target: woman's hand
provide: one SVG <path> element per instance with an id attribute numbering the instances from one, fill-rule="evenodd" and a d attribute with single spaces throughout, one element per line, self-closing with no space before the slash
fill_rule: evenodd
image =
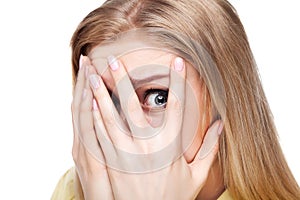
<path id="1" fill-rule="evenodd" d="M 106 162 L 113 195 L 115 199 L 173 199 L 195 199 L 207 179 L 208 173 L 218 150 L 218 139 L 224 124 L 220 121 L 215 122 L 208 130 L 204 139 L 201 147 L 192 163 L 187 163 L 183 155 L 182 144 L 182 140 L 185 130 L 182 130 L 183 114 L 185 102 L 186 72 L 186 68 L 184 62 L 181 58 L 176 58 L 174 61 L 170 70 L 170 83 L 167 106 L 165 113 L 165 121 L 162 127 L 154 128 L 149 124 L 141 107 L 130 80 L 122 63 L 118 60 L 110 61 L 110 71 L 115 83 L 121 107 L 127 123 L 122 120 L 115 108 L 108 91 L 102 79 L 96 73 L 89 75 L 90 83 L 93 89 L 93 94 L 97 101 L 93 111 L 94 121 L 94 125 L 103 155 L 102 159 Z"/>
<path id="2" fill-rule="evenodd" d="M 89 69 L 93 69 L 87 57 L 80 57 L 80 68 L 78 75 L 73 97 L 72 108 L 73 127 L 74 135 L 73 148 L 72 153 L 76 168 L 76 172 L 80 180 L 81 186 L 83 191 L 84 199 L 91 200 L 107 199 L 108 200 L 114 199 L 112 193 L 106 167 L 106 165 L 101 158 L 103 156 L 101 147 L 99 145 L 94 129 L 92 107 L 93 96 L 89 85 L 89 81 L 86 79 Z"/>

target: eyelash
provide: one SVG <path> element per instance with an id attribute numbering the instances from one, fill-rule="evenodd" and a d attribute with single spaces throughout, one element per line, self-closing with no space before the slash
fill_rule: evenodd
<path id="1" fill-rule="evenodd" d="M 161 107 L 165 108 L 167 102 L 168 96 L 168 90 L 158 89 L 151 88 L 147 90 L 144 93 L 142 101 L 142 106 L 147 109 L 148 107 L 148 110 L 150 106 L 145 105 L 145 101 L 148 99 L 151 94 L 157 94 L 157 96 L 159 95 L 164 96 L 166 97 L 165 101 L 166 101 L 163 106 L 158 106 L 155 108 L 151 108 L 154 109 L 161 109 Z"/>
<path id="2" fill-rule="evenodd" d="M 144 101 L 148 94 L 149 95 L 151 93 L 157 93 L 164 92 L 168 92 L 168 90 L 159 89 L 153 88 L 149 88 L 151 89 L 147 89 L 144 93 L 143 97 Z"/>
<path id="3" fill-rule="evenodd" d="M 161 109 L 160 107 L 156 108 L 149 108 L 149 106 L 145 105 L 145 101 L 146 101 L 149 95 L 157 93 L 160 94 L 164 94 L 168 100 L 168 94 L 169 90 L 167 88 L 166 90 L 162 89 L 152 88 L 150 88 L 144 91 L 142 95 L 140 95 L 139 100 L 141 101 L 141 105 L 144 109 L 148 110 L 153 109 Z M 116 95 L 113 95 L 111 90 L 108 90 L 109 94 L 111 97 L 116 107 L 120 107 L 120 104 L 119 99 L 114 96 Z M 164 105 L 163 107 L 164 109 L 166 105 Z M 143 98 L 140 98 L 141 97 Z"/>

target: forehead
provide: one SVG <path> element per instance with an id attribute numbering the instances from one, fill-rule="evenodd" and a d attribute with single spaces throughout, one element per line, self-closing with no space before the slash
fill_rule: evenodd
<path id="1" fill-rule="evenodd" d="M 134 30 L 122 33 L 121 33 L 116 36 L 110 40 L 100 44 L 93 49 L 89 55 L 88 55 L 99 74 L 103 74 L 106 70 L 108 66 L 107 63 L 107 57 L 113 56 L 120 60 L 124 65 L 128 72 L 131 72 L 135 69 L 142 66 L 157 65 L 168 67 L 170 66 L 172 59 L 175 55 L 168 50 L 161 47 L 161 44 L 158 44 L 154 38 L 142 30 Z M 144 69 L 151 70 L 150 67 L 143 67 Z"/>
<path id="2" fill-rule="evenodd" d="M 96 67 L 98 73 L 103 75 L 107 69 L 108 65 L 107 58 L 112 55 L 121 61 L 128 72 L 134 73 L 134 71 L 139 71 L 139 67 L 149 72 L 157 71 L 160 67 L 160 70 L 165 70 L 162 68 L 166 68 L 170 67 L 171 63 L 175 56 L 175 54 L 171 52 L 161 48 L 152 47 L 139 42 L 139 41 L 124 41 L 122 42 L 115 42 L 111 44 L 107 45 L 103 45 L 95 47 L 88 56 L 91 60 L 92 64 Z"/>
<path id="3" fill-rule="evenodd" d="M 110 44 L 100 45 L 94 48 L 88 56 L 89 56 L 93 65 L 96 69 L 97 73 L 101 75 L 108 88 L 114 88 L 114 83 L 110 73 L 108 69 L 108 64 L 107 57 L 114 55 L 113 56 L 120 60 L 126 69 L 134 85 L 136 84 L 136 86 L 143 82 L 138 80 L 149 80 L 153 81 L 152 77 L 158 78 L 163 76 L 168 77 L 169 73 L 169 69 L 172 64 L 172 62 L 176 55 L 171 52 L 161 48 L 153 47 L 139 40 L 124 40 L 122 41 L 114 42 Z M 160 81 L 167 82 L 162 84 L 166 85 L 168 81 L 165 79 Z"/>

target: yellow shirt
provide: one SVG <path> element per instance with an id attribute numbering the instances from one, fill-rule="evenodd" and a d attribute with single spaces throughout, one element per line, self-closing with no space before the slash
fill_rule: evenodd
<path id="1" fill-rule="evenodd" d="M 75 168 L 71 168 L 65 173 L 59 181 L 57 185 L 51 198 L 51 200 L 75 200 L 75 188 L 74 184 L 75 176 Z M 232 200 L 227 190 L 217 199 L 220 200 Z"/>

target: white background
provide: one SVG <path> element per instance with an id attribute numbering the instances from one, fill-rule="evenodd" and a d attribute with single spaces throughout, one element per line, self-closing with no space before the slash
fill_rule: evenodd
<path id="1" fill-rule="evenodd" d="M 100 5 L 104 1 L 88 0 L 40 1 L 34 0 L 20 1 L 0 1 L 0 21 L 1 27 L 0 36 L 0 90 L 1 94 L 0 105 L 0 199 L 49 199 L 58 180 L 63 173 L 74 164 L 71 155 L 72 141 L 72 132 L 70 106 L 71 100 L 71 71 L 69 42 L 72 34 L 80 21 L 90 11 Z M 300 12 L 299 1 L 294 0 L 278 1 L 264 0 L 241 1 L 231 0 L 232 4 L 236 7 L 247 32 L 253 52 L 258 64 L 262 80 L 275 120 L 278 130 L 282 147 L 288 162 L 299 184 L 300 182 L 300 133 L 299 129 L 300 97 L 299 92 L 300 76 L 300 32 L 299 28 Z"/>

